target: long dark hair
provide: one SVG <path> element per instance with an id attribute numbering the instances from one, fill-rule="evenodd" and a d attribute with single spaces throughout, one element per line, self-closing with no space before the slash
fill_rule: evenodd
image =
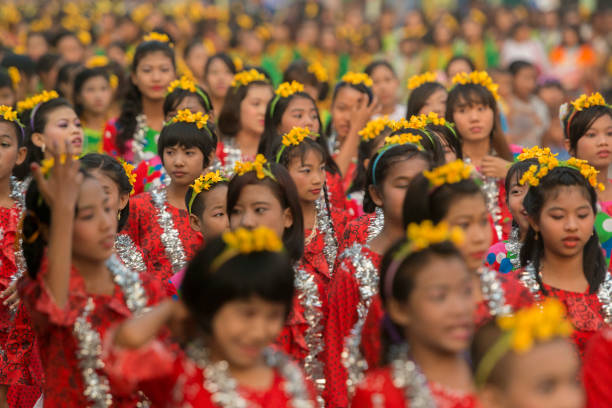
<path id="1" fill-rule="evenodd" d="M 292 62 L 286 69 L 283 74 L 283 82 L 297 81 L 305 85 L 309 85 L 317 89 L 317 99 L 321 101 L 325 100 L 329 92 L 329 82 L 321 82 L 318 80 L 316 75 L 308 70 L 309 64 L 306 60 L 300 59 Z"/>
<path id="2" fill-rule="evenodd" d="M 411 91 L 410 95 L 407 102 L 406 114 L 406 118 L 410 118 L 413 116 L 417 116 L 420 114 L 420 110 L 424 107 L 426 103 L 428 98 L 438 90 L 442 90 L 446 92 L 446 88 L 441 84 L 437 82 L 426 82 Z"/>
<path id="3" fill-rule="evenodd" d="M 271 88 L 272 86 L 268 81 L 258 80 L 250 83 L 245 86 L 241 85 L 236 87 L 230 87 L 227 94 L 222 108 L 218 118 L 218 128 L 222 135 L 228 137 L 234 137 L 240 131 L 241 127 L 240 106 L 242 102 L 247 96 L 249 89 L 255 86 L 267 86 Z"/>
<path id="4" fill-rule="evenodd" d="M 85 83 L 91 78 L 100 77 L 104 78 L 109 83 L 109 74 L 106 68 L 102 67 L 95 68 L 86 68 L 81 71 L 76 75 L 74 79 L 73 96 L 73 100 L 75 112 L 79 118 L 84 114 L 84 108 L 83 104 L 79 100 L 79 96 Z"/>
<path id="5" fill-rule="evenodd" d="M 529 217 L 536 222 L 540 221 L 541 211 L 546 201 L 556 197 L 561 187 L 575 186 L 581 189 L 591 206 L 593 214 L 597 214 L 597 195 L 594 189 L 580 172 L 573 168 L 560 166 L 553 169 L 545 176 L 541 178 L 538 186 L 531 186 L 524 199 L 523 205 Z M 583 265 L 584 275 L 589 285 L 589 292 L 592 294 L 597 292 L 607 273 L 607 266 L 599 242 L 597 232 L 593 228 L 593 233 L 587 242 L 583 250 Z M 535 271 L 539 271 L 544 253 L 544 236 L 537 240 L 535 230 L 530 226 L 527 232 L 525 240 L 520 252 L 521 267 L 525 267 L 530 264 L 534 267 Z M 536 273 L 535 278 L 543 294 L 547 295 L 540 276 Z"/>

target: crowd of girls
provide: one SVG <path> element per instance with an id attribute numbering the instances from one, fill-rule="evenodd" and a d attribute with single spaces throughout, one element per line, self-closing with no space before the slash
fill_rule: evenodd
<path id="1" fill-rule="evenodd" d="M 411 78 L 406 109 L 390 96 L 399 82 L 389 62 L 377 61 L 363 72 L 347 72 L 333 89 L 328 112 L 321 107 L 321 66 L 303 61 L 292 64 L 278 87 L 260 66 L 241 67 L 224 53 L 210 57 L 198 76 L 180 75 L 169 36 L 152 32 L 136 47 L 123 105 L 116 105 L 113 71 L 100 60 L 74 75 L 73 104 L 52 90 L 0 107 L 0 297 L 0 407 L 66 406 L 169 407 L 486 407 L 600 407 L 609 396 L 612 307 L 612 279 L 609 273 L 612 226 L 608 172 L 612 159 L 612 109 L 599 94 L 584 95 L 561 108 L 561 121 L 570 158 L 564 161 L 547 148 L 509 145 L 503 130 L 497 86 L 485 71 L 458 72 L 447 89 L 431 72 Z"/>

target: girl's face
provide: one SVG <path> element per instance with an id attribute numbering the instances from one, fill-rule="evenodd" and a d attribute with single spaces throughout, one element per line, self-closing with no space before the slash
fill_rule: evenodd
<path id="1" fill-rule="evenodd" d="M 83 46 L 80 42 L 75 36 L 67 35 L 60 39 L 56 46 L 58 52 L 62 57 L 63 60 L 68 63 L 77 63 L 83 61 L 85 51 Z"/>
<path id="2" fill-rule="evenodd" d="M 491 226 L 489 222 L 489 214 L 487 210 L 484 197 L 479 192 L 477 194 L 462 196 L 454 201 L 449 207 L 448 212 L 443 220 L 447 222 L 451 227 L 458 226 L 464 231 L 465 238 L 463 243 L 459 248 L 470 271 L 475 271 L 482 265 L 491 244 L 492 236 Z"/>
<path id="3" fill-rule="evenodd" d="M 419 114 L 429 114 L 430 112 L 434 112 L 438 114 L 438 116 L 443 117 L 446 110 L 447 94 L 446 90 L 442 89 L 438 89 L 428 97 L 423 107 L 419 110 Z"/>
<path id="4" fill-rule="evenodd" d="M 160 100 L 164 99 L 169 85 L 175 78 L 175 69 L 170 58 L 161 51 L 154 51 L 141 58 L 135 70 L 131 75 L 132 81 L 145 98 L 152 100 Z"/>
<path id="5" fill-rule="evenodd" d="M 522 98 L 527 98 L 534 93 L 536 88 L 537 72 L 534 67 L 527 66 L 517 72 L 513 79 L 513 89 L 516 95 Z"/>
<path id="6" fill-rule="evenodd" d="M 97 115 L 102 115 L 107 112 L 112 102 L 113 92 L 108 80 L 102 76 L 97 76 L 89 79 L 85 82 L 78 97 L 86 112 L 87 111 Z"/>
<path id="7" fill-rule="evenodd" d="M 279 201 L 268 186 L 261 184 L 252 184 L 244 187 L 240 193 L 240 196 L 230 214 L 230 228 L 234 230 L 241 227 L 249 229 L 253 229 L 260 226 L 265 226 L 275 231 L 278 236 L 282 237 L 286 228 L 290 228 L 293 224 L 293 220 L 290 208 L 284 209 Z"/>
<path id="8" fill-rule="evenodd" d="M 383 65 L 381 65 L 373 70 L 371 77 L 373 81 L 373 85 L 372 89 L 378 100 L 382 106 L 393 106 L 397 103 L 397 98 L 396 94 L 399 87 L 399 80 L 389 68 Z"/>
<path id="9" fill-rule="evenodd" d="M 71 144 L 73 154 L 78 155 L 82 154 L 83 132 L 80 121 L 73 109 L 67 106 L 61 106 L 47 113 L 46 124 L 43 133 L 33 133 L 32 140 L 34 144 L 41 148 L 45 147 L 45 155 L 48 156 L 49 149 L 53 149 L 53 145 L 55 142 L 60 153 L 64 152 L 66 140 Z"/>
<path id="10" fill-rule="evenodd" d="M 452 80 L 458 73 L 462 73 L 463 72 L 468 73 L 472 72 L 472 70 L 470 66 L 466 61 L 462 59 L 459 59 L 454 61 L 449 65 L 447 69 L 448 75 L 449 80 Z"/>
<path id="11" fill-rule="evenodd" d="M 530 225 L 541 235 L 546 254 L 563 258 L 572 257 L 582 254 L 584 246 L 593 234 L 595 215 L 589 201 L 586 197 L 586 192 L 583 187 L 575 186 L 561 186 L 549 194 L 543 205 L 537 222 L 530 218 Z"/>
<path id="12" fill-rule="evenodd" d="M 199 79 L 203 78 L 204 71 L 204 67 L 206 63 L 208 56 L 207 52 L 203 44 L 192 47 L 189 53 L 185 59 L 185 62 L 193 74 L 195 78 Z"/>
<path id="13" fill-rule="evenodd" d="M 22 138 L 21 134 L 17 134 L 15 127 L 12 123 L 4 121 L 0 121 L 0 179 L 7 179 L 12 173 L 13 168 L 17 165 L 21 164 L 25 158 L 26 154 L 26 147 L 18 148 L 18 138 Z"/>
<path id="14" fill-rule="evenodd" d="M 93 176 L 100 184 L 104 193 L 108 199 L 108 203 L 114 210 L 116 214 L 120 211 L 127 205 L 129 198 L 129 194 L 122 194 L 119 190 L 117 183 L 106 174 L 98 168 L 93 170 L 89 170 L 89 174 Z"/>
<path id="15" fill-rule="evenodd" d="M 607 172 L 608 167 L 612 164 L 612 117 L 606 114 L 601 116 L 595 120 L 582 137 L 577 141 L 575 154 L 579 158 L 587 161 L 596 168 Z"/>
<path id="16" fill-rule="evenodd" d="M 187 186 L 200 176 L 204 168 L 204 156 L 201 150 L 195 146 L 189 148 L 179 145 L 164 147 L 162 161 L 165 169 L 174 184 L 181 186 Z"/>
<path id="17" fill-rule="evenodd" d="M 14 106 L 16 104 L 17 100 L 15 92 L 10 86 L 8 86 L 0 88 L 0 105 L 10 106 Z"/>
<path id="18" fill-rule="evenodd" d="M 453 120 L 463 141 L 472 142 L 481 142 L 489 139 L 494 123 L 494 113 L 492 108 L 487 105 L 481 104 L 468 104 L 461 101 L 453 111 Z"/>
<path id="19" fill-rule="evenodd" d="M 248 90 L 245 97 L 240 104 L 240 113 L 241 131 L 260 136 L 264 130 L 266 107 L 273 96 L 272 88 L 268 85 L 251 85 Z"/>
<path id="20" fill-rule="evenodd" d="M 204 107 L 196 96 L 190 95 L 183 98 L 174 110 L 169 111 L 165 119 L 167 122 L 171 120 L 178 112 L 178 111 L 188 109 L 193 113 L 201 112 L 206 115 L 206 111 Z M 209 113 L 209 117 L 213 112 Z"/>
<path id="21" fill-rule="evenodd" d="M 417 272 L 414 281 L 414 287 L 407 302 L 403 305 L 396 307 L 403 309 L 394 320 L 406 329 L 406 335 L 410 344 L 418 344 L 447 353 L 457 354 L 462 352 L 468 348 L 474 331 L 474 315 L 476 304 L 472 289 L 471 278 L 464 261 L 458 257 L 448 257 L 432 256 L 431 260 Z"/>
<path id="22" fill-rule="evenodd" d="M 319 121 L 319 116 L 317 108 L 309 99 L 302 97 L 294 97 L 289 103 L 281 118 L 281 121 L 278 128 L 278 133 L 285 134 L 295 127 L 307 128 L 313 132 L 318 133 L 320 132 Z"/>
<path id="23" fill-rule="evenodd" d="M 333 128 L 337 133 L 340 140 L 343 140 L 348 135 L 355 110 L 364 103 L 367 103 L 367 95 L 360 92 L 349 86 L 343 86 L 337 93 L 336 97 L 332 104 L 331 108 L 332 122 Z"/>
<path id="24" fill-rule="evenodd" d="M 535 408 L 540 407 L 563 408 L 581 408 L 585 406 L 585 397 L 583 388 L 580 382 L 580 363 L 577 352 L 571 343 L 566 340 L 559 339 L 544 343 L 538 344 L 525 354 L 513 354 L 507 375 L 508 382 L 504 390 L 497 390 L 499 403 L 494 407 L 505 408 Z"/>
<path id="25" fill-rule="evenodd" d="M 72 241 L 72 258 L 90 262 L 95 261 L 99 262 L 107 259 L 113 254 L 117 227 L 116 209 L 111 205 L 109 197 L 105 195 L 101 185 L 95 178 L 86 178 L 82 184 L 77 203 L 77 212 L 75 217 Z"/>
<path id="26" fill-rule="evenodd" d="M 227 211 L 227 185 L 223 184 L 217 186 L 210 190 L 203 193 L 204 207 L 203 213 L 196 217 L 198 222 L 196 230 L 202 233 L 205 242 L 209 242 L 213 238 L 220 235 L 224 232 L 229 229 L 229 221 Z M 190 222 L 193 229 L 194 221 L 191 215 Z"/>
<path id="27" fill-rule="evenodd" d="M 234 75 L 223 61 L 216 57 L 210 64 L 205 80 L 207 85 L 208 90 L 213 97 L 220 99 L 224 99 L 231 85 Z"/>
<path id="28" fill-rule="evenodd" d="M 217 311 L 212 321 L 212 328 L 213 338 L 211 350 L 213 360 L 226 360 L 232 368 L 247 369 L 261 363 L 262 353 L 266 347 L 273 343 L 280 333 L 285 323 L 285 306 L 281 303 L 270 302 L 259 297 L 255 296 L 247 299 L 237 299 L 226 303 Z"/>
<path id="29" fill-rule="evenodd" d="M 523 206 L 523 200 L 528 191 L 528 185 L 521 185 L 519 182 L 519 177 L 516 173 L 510 184 L 510 187 L 508 193 L 508 206 L 514 221 L 518 224 L 521 231 L 527 231 L 529 224 L 526 211 Z"/>
<path id="30" fill-rule="evenodd" d="M 321 195 L 321 191 L 325 181 L 325 163 L 321 154 L 317 151 L 311 149 L 306 152 L 303 159 L 299 156 L 292 159 L 288 166 L 288 170 L 297 188 L 299 197 L 302 202 L 312 203 L 318 199 Z"/>

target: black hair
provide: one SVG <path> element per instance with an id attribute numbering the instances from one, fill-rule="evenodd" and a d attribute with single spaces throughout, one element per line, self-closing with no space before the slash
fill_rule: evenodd
<path id="1" fill-rule="evenodd" d="M 14 91 L 13 84 L 11 79 L 7 72 L 4 70 L 0 70 L 0 89 L 8 87 L 9 89 L 10 87 L 12 91 Z"/>
<path id="2" fill-rule="evenodd" d="M 64 38 L 68 37 L 72 37 L 77 40 L 78 43 L 82 45 L 82 44 L 77 35 L 73 32 L 68 30 L 63 29 L 58 32 L 54 36 L 51 41 L 51 44 L 53 47 L 57 47 L 60 41 Z"/>
<path id="3" fill-rule="evenodd" d="M 209 167 L 210 163 L 211 154 L 215 152 L 217 143 L 217 138 L 214 131 L 211 126 L 207 124 L 204 128 L 200 129 L 194 123 L 178 122 L 171 122 L 164 126 L 160 134 L 157 145 L 158 154 L 163 164 L 163 155 L 164 149 L 178 145 L 187 148 L 197 147 L 202 152 L 203 156 L 203 169 Z"/>
<path id="4" fill-rule="evenodd" d="M 69 84 L 72 86 L 73 81 L 73 77 L 85 67 L 80 63 L 74 62 L 76 63 L 66 63 L 62 65 L 58 71 L 57 79 L 56 80 L 55 89 L 61 97 L 66 97 L 61 90 L 60 84 Z"/>
<path id="5" fill-rule="evenodd" d="M 609 106 L 597 105 L 578 111 L 572 110 L 570 114 L 566 115 L 562 122 L 564 135 L 566 139 L 569 139 L 569 151 L 576 155 L 578 141 L 583 137 L 596 120 L 605 115 L 607 115 L 612 119 L 612 110 Z"/>
<path id="6" fill-rule="evenodd" d="M 530 166 L 534 165 L 538 165 L 538 159 L 525 159 L 527 160 L 518 161 L 512 164 L 510 168 L 508 169 L 504 183 L 506 194 L 506 202 L 508 201 L 511 187 L 514 180 L 516 179 L 520 180 L 523 175 L 529 170 Z"/>
<path id="7" fill-rule="evenodd" d="M 348 194 L 355 192 L 361 192 L 365 189 L 367 176 L 367 169 L 365 166 L 365 161 L 371 159 L 375 152 L 374 148 L 379 145 L 382 140 L 391 134 L 392 130 L 390 127 L 385 127 L 376 138 L 365 141 L 361 140 L 358 147 L 358 156 L 355 174 L 347 193 Z"/>
<path id="8" fill-rule="evenodd" d="M 40 57 L 36 63 L 36 73 L 39 75 L 51 71 L 61 59 L 61 57 L 59 54 L 51 53 L 46 53 Z"/>
<path id="9" fill-rule="evenodd" d="M 120 195 L 129 194 L 131 193 L 133 188 L 129 178 L 124 169 L 121 163 L 109 155 L 97 153 L 89 153 L 79 159 L 82 168 L 89 171 L 98 170 L 111 179 L 117 186 Z M 120 210 L 117 231 L 120 232 L 127 222 L 129 215 L 129 201 L 126 206 Z"/>
<path id="10" fill-rule="evenodd" d="M 321 102 L 326 99 L 329 92 L 329 82 L 321 82 L 318 80 L 316 75 L 308 70 L 309 64 L 307 60 L 299 59 L 294 61 L 284 70 L 282 82 L 287 82 L 296 81 L 303 84 L 315 87 L 318 91 L 317 98 Z"/>
<path id="11" fill-rule="evenodd" d="M 116 138 L 116 145 L 121 153 L 125 152 L 126 144 L 129 140 L 133 139 L 137 124 L 136 118 L 142 111 L 142 94 L 130 78 L 128 88 L 125 96 L 120 115 L 117 120 L 117 126 L 118 130 Z M 159 41 L 146 41 L 139 44 L 136 48 L 131 66 L 131 72 L 135 73 L 139 64 L 144 57 L 155 52 L 162 52 L 166 57 L 170 59 L 174 69 L 176 69 L 175 58 L 173 48 L 170 47 L 168 43 Z"/>
<path id="12" fill-rule="evenodd" d="M 471 58 L 465 55 L 454 55 L 447 63 L 444 70 L 447 75 L 448 75 L 450 66 L 455 62 L 458 61 L 462 61 L 466 63 L 472 71 L 476 71 L 476 66 Z"/>
<path id="13" fill-rule="evenodd" d="M 17 122 L 9 120 L 4 119 L 4 117 L 0 115 L 0 123 L 4 122 L 10 124 L 13 129 L 14 129 L 16 137 L 17 145 L 18 149 L 24 146 L 25 144 L 25 129 L 20 126 Z M 2 88 L 1 84 L 0 88 Z"/>
<path id="14" fill-rule="evenodd" d="M 202 38 L 196 37 L 194 38 L 193 38 L 188 42 L 183 50 L 183 58 L 186 59 L 193 49 L 198 46 L 203 46 L 203 42 Z"/>
<path id="15" fill-rule="evenodd" d="M 368 76 L 372 76 L 373 72 L 379 67 L 384 67 L 388 69 L 388 70 L 392 72 L 393 76 L 397 78 L 397 75 L 391 63 L 386 60 L 376 60 L 367 65 L 364 71 Z"/>
<path id="16" fill-rule="evenodd" d="M 367 171 L 366 180 L 364 191 L 363 206 L 364 212 L 369 213 L 373 213 L 377 207 L 371 196 L 369 189 L 370 184 L 376 187 L 382 186 L 393 165 L 399 162 L 415 158 L 419 158 L 425 162 L 428 170 L 431 166 L 432 158 L 431 153 L 420 150 L 415 144 L 407 143 L 408 144 L 398 145 L 382 149 L 374 155 L 370 161 Z"/>
<path id="17" fill-rule="evenodd" d="M 530 62 L 523 60 L 518 60 L 514 61 L 509 65 L 508 70 L 513 77 L 516 77 L 518 73 L 522 70 L 526 68 L 529 68 L 536 69 L 535 65 Z"/>
<path id="18" fill-rule="evenodd" d="M 542 207 L 548 199 L 555 199 L 559 193 L 560 188 L 576 186 L 581 189 L 583 194 L 591 206 L 593 214 L 597 214 L 597 195 L 594 189 L 580 172 L 573 168 L 560 166 L 553 169 L 545 176 L 540 179 L 539 185 L 530 187 L 523 201 L 523 205 L 529 217 L 536 222 L 540 221 Z M 583 250 L 583 265 L 584 275 L 589 285 L 589 293 L 596 294 L 607 273 L 607 266 L 599 242 L 597 233 L 594 227 L 593 233 L 587 242 Z M 541 264 L 541 259 L 544 254 L 544 236 L 537 239 L 535 230 L 530 226 L 527 232 L 525 240 L 520 252 L 521 267 L 525 267 L 530 264 L 539 272 Z M 537 272 L 535 278 L 542 292 L 546 295 L 546 291 L 542 284 L 541 278 Z"/>
<path id="19" fill-rule="evenodd" d="M 217 313 L 226 303 L 237 300 L 247 300 L 255 296 L 269 302 L 284 304 L 287 317 L 291 309 L 294 293 L 294 274 L 288 254 L 284 252 L 276 252 L 262 251 L 236 255 L 222 264 L 215 270 L 210 267 L 226 248 L 226 244 L 220 236 L 210 241 L 205 247 L 198 251 L 188 265 L 180 289 L 181 297 L 195 322 L 207 334 L 212 335 L 212 323 Z"/>
<path id="20" fill-rule="evenodd" d="M 204 196 L 206 193 L 212 191 L 219 186 L 228 186 L 229 181 L 220 181 L 211 186 L 209 190 L 203 190 L 195 196 L 191 204 L 191 209 L 189 204 L 190 204 L 193 193 L 193 187 L 190 186 L 187 191 L 185 197 L 185 201 L 186 207 L 190 214 L 194 214 L 199 217 L 202 215 L 205 209 Z"/>
<path id="21" fill-rule="evenodd" d="M 209 114 L 213 109 L 212 103 L 207 92 L 198 85 L 196 85 L 197 92 L 192 92 L 186 89 L 178 87 L 171 92 L 167 94 L 164 100 L 163 109 L 164 117 L 166 117 L 170 112 L 175 111 L 178 106 L 186 97 L 195 97 L 200 105 L 204 108 L 204 113 Z"/>
<path id="22" fill-rule="evenodd" d="M 459 198 L 467 196 L 480 195 L 484 202 L 485 198 L 478 184 L 473 179 L 466 179 L 462 180 L 457 183 L 445 184 L 435 188 L 432 192 L 430 182 L 423 174 L 418 174 L 411 182 L 407 190 L 403 205 L 403 223 L 405 228 L 412 223 L 419 223 L 425 220 L 431 220 L 435 225 L 444 219 L 453 203 Z"/>
<path id="23" fill-rule="evenodd" d="M 229 184 L 227 199 L 227 206 L 228 214 L 231 214 L 233 209 L 238 201 L 243 188 L 249 185 L 265 185 L 271 190 L 272 194 L 280 203 L 283 209 L 289 209 L 292 215 L 293 223 L 290 227 L 285 229 L 282 237 L 283 242 L 292 262 L 296 262 L 302 257 L 304 249 L 304 234 L 303 217 L 296 187 L 291 177 L 288 172 L 282 165 L 275 163 L 270 163 L 270 169 L 276 180 L 274 180 L 267 176 L 262 179 L 258 178 L 256 172 L 251 171 L 241 175 L 234 175 Z"/>
<path id="24" fill-rule="evenodd" d="M 429 97 L 437 91 L 442 90 L 446 92 L 446 88 L 438 82 L 427 82 L 412 90 L 408 99 L 407 104 L 406 114 L 406 118 L 410 118 L 413 116 L 418 116 L 421 110 L 425 105 Z"/>
<path id="25" fill-rule="evenodd" d="M 36 64 L 29 56 L 20 54 L 8 53 L 4 55 L 4 56 L 0 65 L 5 68 L 11 67 L 15 67 L 19 70 L 21 74 L 27 76 L 25 77 L 31 78 L 36 72 Z"/>
<path id="26" fill-rule="evenodd" d="M 74 79 L 73 92 L 73 98 L 74 108 L 77 116 L 81 117 L 84 112 L 84 108 L 83 104 L 79 100 L 79 96 L 85 83 L 91 78 L 100 77 L 104 78 L 109 83 L 109 74 L 107 70 L 103 67 L 98 67 L 96 68 L 85 68 L 76 74 Z"/>
<path id="27" fill-rule="evenodd" d="M 422 130 L 410 128 L 401 128 L 390 133 L 390 137 L 397 136 L 404 134 L 411 134 L 421 136 L 420 143 L 425 150 L 432 155 L 431 162 L 432 166 L 436 167 L 445 163 L 444 151 L 441 143 L 438 137 Z"/>
<path id="28" fill-rule="evenodd" d="M 255 86 L 268 86 L 272 90 L 272 86 L 270 82 L 262 80 L 258 80 L 249 83 L 246 86 L 240 85 L 236 87 L 230 87 L 227 94 L 222 108 L 219 114 L 217 125 L 221 134 L 227 137 L 234 137 L 241 130 L 240 106 L 242 102 L 246 97 L 250 89 Z"/>
<path id="29" fill-rule="evenodd" d="M 222 53 L 217 53 L 209 57 L 205 65 L 204 70 L 204 78 L 206 78 L 209 72 L 211 64 L 217 59 L 223 62 L 232 74 L 236 74 L 237 70 L 235 65 L 232 59 L 228 54 L 221 52 Z"/>
<path id="30" fill-rule="evenodd" d="M 488 89 L 481 85 L 470 83 L 464 84 L 456 84 L 451 90 L 448 95 L 446 111 L 446 120 L 454 123 L 453 115 L 458 105 L 465 104 L 469 106 L 481 104 L 487 106 L 493 110 L 493 126 L 490 137 L 491 143 L 491 147 L 494 149 L 498 156 L 506 160 L 511 161 L 513 157 L 506 139 L 499 122 L 499 110 L 497 102 L 494 96 Z M 462 138 L 457 127 L 456 129 L 457 135 Z"/>
<path id="31" fill-rule="evenodd" d="M 455 131 L 451 130 L 448 126 L 444 125 L 436 125 L 431 123 L 426 125 L 426 130 L 436 135 L 440 139 L 440 143 L 445 142 L 449 147 L 455 154 L 458 159 L 462 159 L 463 157 L 461 141 L 459 139 Z"/>

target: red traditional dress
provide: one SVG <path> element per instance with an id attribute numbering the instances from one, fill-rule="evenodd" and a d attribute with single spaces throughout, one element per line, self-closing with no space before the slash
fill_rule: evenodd
<path id="1" fill-rule="evenodd" d="M 128 162 L 137 166 L 141 161 L 148 160 L 157 155 L 157 141 L 160 133 L 146 125 L 146 117 L 143 113 L 136 117 L 136 126 L 133 137 L 126 144 L 124 149 L 120 148 L 117 143 L 118 128 L 116 119 L 112 119 L 107 123 L 103 132 L 103 151 L 108 154 L 114 157 L 119 157 Z"/>
<path id="2" fill-rule="evenodd" d="M 479 408 L 478 400 L 474 394 L 447 389 L 439 384 L 424 380 L 425 384 L 417 385 L 400 378 L 392 367 L 385 367 L 373 371 L 367 374 L 365 379 L 357 388 L 351 404 L 351 408 L 407 408 L 411 407 L 409 393 L 413 396 L 415 388 L 419 388 L 432 400 L 432 404 L 425 406 L 434 406 L 438 408 Z M 402 384 L 406 381 L 405 387 L 410 388 L 409 392 L 403 388 L 398 388 L 397 383 Z"/>
<path id="3" fill-rule="evenodd" d="M 612 329 L 607 328 L 595 335 L 590 341 L 585 353 L 583 363 L 583 379 L 587 397 L 587 408 L 601 408 L 608 407 L 612 398 Z"/>
<path id="4" fill-rule="evenodd" d="M 383 315 L 382 305 L 378 294 L 378 284 L 381 256 L 371 250 L 368 246 L 356 243 L 344 251 L 339 258 L 328 293 L 328 315 L 325 332 L 325 350 L 324 354 L 326 387 L 323 395 L 328 407 L 348 407 L 349 395 L 368 367 L 377 367 L 381 356 L 380 339 L 380 326 Z"/>
<path id="5" fill-rule="evenodd" d="M 114 407 L 135 407 L 140 397 L 133 393 L 122 393 L 109 384 L 105 373 L 101 368 L 101 339 L 110 325 L 118 322 L 161 300 L 161 290 L 158 283 L 143 274 L 129 270 L 115 255 L 107 260 L 107 266 L 113 275 L 115 282 L 115 288 L 112 295 L 103 295 L 91 294 L 86 291 L 84 280 L 73 266 L 70 272 L 69 292 L 67 305 L 61 309 L 55 302 L 44 281 L 44 277 L 47 272 L 47 259 L 43 260 L 36 279 L 25 277 L 20 284 L 20 295 L 28 310 L 38 341 L 41 358 L 45 372 L 45 382 L 43 388 L 45 406 L 57 407 L 62 406 L 81 407 L 93 405 L 103 405 L 105 401 L 112 400 Z"/>
<path id="6" fill-rule="evenodd" d="M 612 278 L 609 271 L 596 293 L 589 293 L 589 288 L 583 293 L 573 292 L 552 287 L 542 282 L 542 286 L 546 293 L 546 297 L 558 298 L 566 307 L 568 317 L 574 327 L 572 338 L 576 344 L 582 357 L 588 342 L 595 333 L 609 326 L 612 322 Z M 540 299 L 543 293 L 535 278 L 535 269 L 531 266 L 518 271 L 518 279 L 532 294 L 536 300 Z"/>
<path id="7" fill-rule="evenodd" d="M 347 248 L 355 243 L 364 244 L 368 241 L 376 237 L 382 230 L 384 223 L 384 214 L 381 208 L 376 208 L 375 213 L 366 213 L 358 218 L 352 220 L 346 225 L 342 239 L 339 246 L 339 253 L 341 253 Z"/>
<path id="8" fill-rule="evenodd" d="M 171 206 L 167 201 L 165 188 L 159 188 L 146 193 L 139 194 L 130 200 L 130 215 L 124 231 L 142 251 L 147 267 L 147 271 L 159 280 L 170 296 L 176 292 L 169 279 L 182 269 L 203 243 L 201 233 L 192 230 L 189 224 L 188 211 Z"/>
<path id="9" fill-rule="evenodd" d="M 20 206 L 16 205 L 10 208 L 0 207 L 0 292 L 6 290 L 11 283 L 13 278 L 17 272 L 17 265 L 15 257 L 15 241 L 18 231 L 18 224 L 21 213 Z M 8 333 L 12 324 L 12 315 L 8 307 L 0 304 L 0 350 L 5 350 Z"/>

